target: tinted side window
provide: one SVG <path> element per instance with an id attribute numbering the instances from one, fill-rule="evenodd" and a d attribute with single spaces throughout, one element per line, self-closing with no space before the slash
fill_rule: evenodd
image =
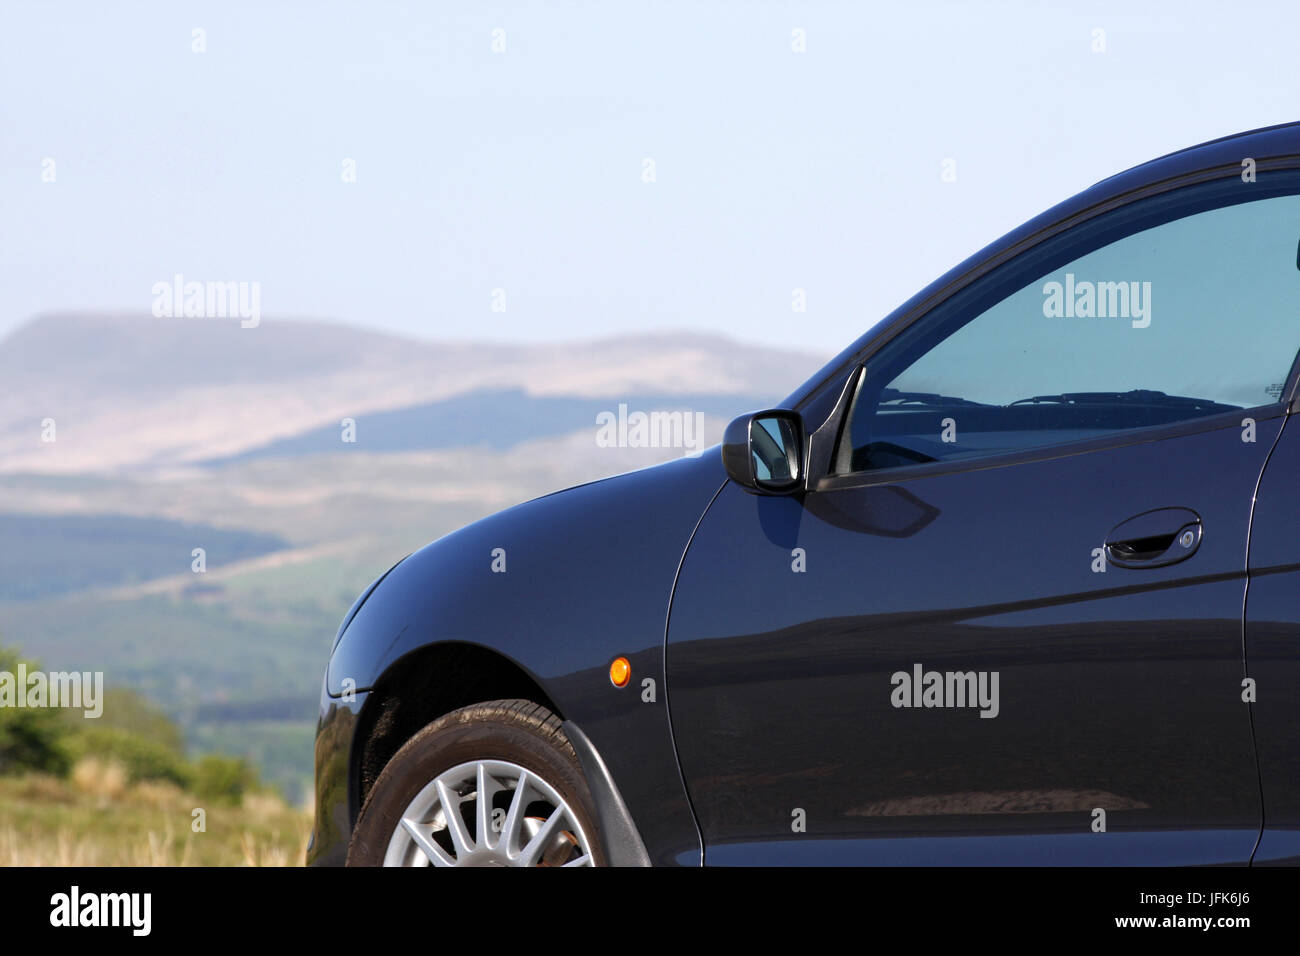
<path id="1" fill-rule="evenodd" d="M 861 471 L 1012 452 L 1274 403 L 1280 396 L 1300 344 L 1300 183 L 1290 174 L 1274 177 L 1268 192 L 1244 193 L 1258 184 L 1217 184 L 1182 191 L 1073 229 L 986 276 L 914 324 L 869 361 L 836 460 L 837 472 Z"/>

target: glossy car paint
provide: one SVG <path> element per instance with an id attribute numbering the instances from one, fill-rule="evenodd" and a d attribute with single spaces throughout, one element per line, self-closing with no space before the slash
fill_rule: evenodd
<path id="1" fill-rule="evenodd" d="M 1281 418 L 1259 423 L 1261 441 L 1245 446 L 1235 420 L 1208 432 L 1053 459 L 811 494 L 804 499 L 751 496 L 732 483 L 720 494 L 692 542 L 675 591 L 667 654 L 674 735 L 711 862 L 773 863 L 827 858 L 857 863 L 1054 862 L 1244 863 L 1259 832 L 1260 808 L 1248 711 L 1239 698 L 1245 549 L 1251 493 Z M 1163 568 L 1093 571 L 1094 551 L 1120 520 L 1173 503 L 1201 514 L 1206 538 L 1195 559 Z M 891 705 L 891 673 L 924 670 L 999 673 L 999 712 L 987 720 L 975 709 L 897 709 Z M 1090 828 L 1095 807 L 1108 811 L 1106 840 L 1096 839 Z M 808 830 L 792 833 L 793 809 L 805 810 Z M 808 571 L 791 573 L 795 548 L 802 549 Z"/>
<path id="2" fill-rule="evenodd" d="M 716 452 L 574 489 L 511 509 L 439 540 L 402 562 L 376 585 L 343 630 L 328 668 L 317 741 L 317 822 L 310 862 L 341 863 L 362 796 L 358 757 L 387 679 L 431 646 L 453 641 L 489 649 L 527 674 L 597 754 L 652 863 L 749 862 L 1247 862 L 1265 819 L 1271 824 L 1260 850 L 1278 861 L 1296 855 L 1300 816 L 1297 668 L 1297 519 L 1287 497 L 1300 437 L 1282 438 L 1261 487 L 1253 539 L 1249 598 L 1245 570 L 1253 490 L 1284 420 L 1282 405 L 1260 417 L 1258 442 L 1243 452 L 1238 423 L 1227 419 L 1145 435 L 1134 442 L 974 469 L 939 469 L 780 497 L 754 497 L 727 480 Z M 1300 127 L 1290 125 L 1229 138 L 1170 155 L 1101 182 L 990 245 L 906 302 L 781 404 L 800 411 L 810 434 L 826 427 L 855 363 L 903 327 L 992 269 L 1051 236 L 1129 202 L 1198 182 L 1239 176 L 1244 156 L 1261 171 L 1300 167 Z M 1164 506 L 1192 509 L 1203 518 L 1204 536 L 1194 557 L 1165 567 L 1091 572 L 1092 553 L 1116 524 Z M 1000 670 L 1000 716 L 984 720 L 974 711 L 902 711 L 889 707 L 889 674 L 917 663 L 928 669 Z M 1269 707 L 1242 705 L 1244 599 L 1252 675 L 1267 667 L 1283 681 Z M 613 688 L 606 668 L 620 654 L 633 662 L 630 687 Z M 1106 835 L 1090 832 L 1091 810 L 1109 807 Z M 795 546 L 818 573 L 790 574 Z M 1263 758 L 1277 761 L 1275 773 L 1257 768 L 1251 714 Z M 490 571 L 496 548 L 506 549 L 507 573 Z M 796 809 L 806 814 L 806 833 L 790 828 Z"/>
<path id="3" fill-rule="evenodd" d="M 715 452 L 561 492 L 494 515 L 434 542 L 396 566 L 354 616 L 329 663 L 325 709 L 351 678 L 357 691 L 369 690 L 409 653 L 436 641 L 486 645 L 525 671 L 592 742 L 619 788 L 654 863 L 700 863 L 701 847 L 677 766 L 666 709 L 662 666 L 665 625 L 672 587 L 686 540 L 726 477 Z M 632 663 L 632 680 L 626 688 L 613 688 L 607 673 L 612 658 L 622 655 Z M 495 550 L 504 549 L 505 573 L 492 571 Z M 328 852 L 323 837 L 315 853 Z"/>

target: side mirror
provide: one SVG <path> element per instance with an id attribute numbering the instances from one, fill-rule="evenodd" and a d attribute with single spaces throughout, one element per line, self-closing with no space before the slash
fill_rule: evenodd
<path id="1" fill-rule="evenodd" d="M 796 412 L 777 409 L 746 414 L 736 419 L 727 427 L 721 448 L 724 465 L 730 478 L 751 493 L 779 495 L 792 493 L 802 487 L 804 471 L 804 430 L 801 416 Z"/>

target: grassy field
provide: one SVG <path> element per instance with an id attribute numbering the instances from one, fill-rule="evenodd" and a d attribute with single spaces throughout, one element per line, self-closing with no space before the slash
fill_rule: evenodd
<path id="1" fill-rule="evenodd" d="M 249 794 L 236 806 L 204 801 L 174 786 L 150 781 L 128 786 L 124 775 L 110 765 L 80 764 L 68 781 L 40 774 L 0 778 L 0 866 L 302 866 L 311 825 L 307 813 L 267 794 Z M 195 833 L 195 809 L 203 809 L 205 830 Z"/>

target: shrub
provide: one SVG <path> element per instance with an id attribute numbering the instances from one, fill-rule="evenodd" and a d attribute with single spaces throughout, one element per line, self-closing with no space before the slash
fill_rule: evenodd
<path id="1" fill-rule="evenodd" d="M 181 753 L 158 741 L 121 729 L 105 726 L 88 726 L 75 731 L 68 740 L 67 749 L 74 760 L 90 757 L 117 761 L 124 767 L 132 784 L 148 780 L 169 782 L 181 787 L 188 786 L 192 778 L 192 771 Z"/>
<path id="2" fill-rule="evenodd" d="M 64 741 L 63 721 L 58 710 L 50 708 L 22 708 L 10 706 L 0 706 L 0 773 L 17 773 L 31 771 L 64 775 L 72 763 Z M 41 669 L 37 663 L 23 660 L 15 651 L 0 646 L 0 672 L 6 672 L 10 681 L 14 680 L 20 663 L 25 663 L 28 673 Z"/>
<path id="3" fill-rule="evenodd" d="M 256 774 L 252 767 L 242 758 L 210 754 L 200 757 L 194 766 L 193 792 L 200 797 L 235 804 L 240 803 L 245 792 L 256 786 Z"/>

